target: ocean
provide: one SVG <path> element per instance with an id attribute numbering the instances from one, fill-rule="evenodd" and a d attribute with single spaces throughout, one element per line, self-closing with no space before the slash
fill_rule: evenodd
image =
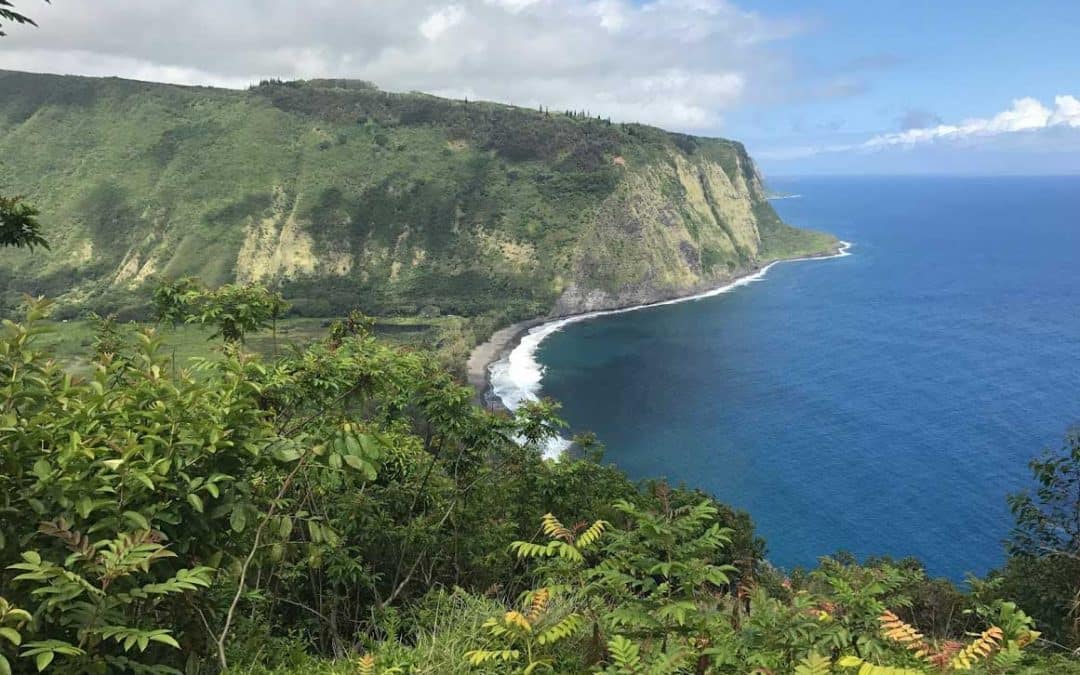
<path id="1" fill-rule="evenodd" d="M 725 502 L 749 511 L 768 544 L 768 559 L 784 568 L 814 565 L 818 557 L 842 550 L 859 555 L 918 556 L 932 575 L 962 580 L 966 573 L 983 574 L 1002 563 L 1012 521 L 1005 496 L 1030 486 L 1029 459 L 1059 445 L 1067 429 L 1080 420 L 1080 177 L 818 177 L 769 180 L 771 189 L 799 196 L 773 201 L 782 218 L 793 225 L 829 231 L 851 244 L 850 255 L 830 259 L 779 263 L 757 277 L 711 297 L 572 322 L 535 334 L 492 374 L 496 391 L 509 403 L 540 394 L 560 400 L 572 431 L 594 431 L 607 448 L 605 457 L 636 478 L 659 477 L 705 490 Z"/>

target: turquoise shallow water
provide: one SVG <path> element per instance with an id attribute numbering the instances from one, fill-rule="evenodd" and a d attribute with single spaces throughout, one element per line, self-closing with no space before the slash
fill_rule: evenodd
<path id="1" fill-rule="evenodd" d="M 1080 418 L 1080 177 L 1056 178 L 826 178 L 773 180 L 770 187 L 803 196 L 773 203 L 791 224 L 826 230 L 854 243 L 851 257 L 776 265 L 761 281 L 717 297 L 571 324 L 542 343 L 536 357 L 546 367 L 542 393 L 560 399 L 574 431 L 593 430 L 608 447 L 608 457 L 635 477 L 659 476 L 708 490 L 722 500 L 749 510 L 769 544 L 769 559 L 782 566 L 812 565 L 818 556 L 844 549 L 859 554 L 917 555 L 933 574 L 959 578 L 1000 565 L 1011 520 L 1004 497 L 1028 485 L 1027 461 L 1044 448 L 1058 445 L 1066 429 Z"/>

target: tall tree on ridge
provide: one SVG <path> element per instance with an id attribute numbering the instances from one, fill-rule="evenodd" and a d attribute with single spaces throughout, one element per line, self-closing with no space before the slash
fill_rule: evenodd
<path id="1" fill-rule="evenodd" d="M 17 24 L 27 24 L 35 26 L 37 25 L 33 20 L 23 14 L 15 11 L 11 0 L 0 0 L 0 37 L 5 35 L 2 29 L 4 21 Z"/>
<path id="2" fill-rule="evenodd" d="M 36 217 L 40 212 L 35 208 L 23 202 L 21 197 L 5 197 L 0 194 L 0 247 L 26 247 L 32 250 L 34 246 L 48 247 L 46 240 L 42 237 Z M 3 22 L 37 26 L 35 22 L 25 15 L 15 11 L 11 0 L 0 0 L 0 37 L 5 36 L 3 30 Z"/>
<path id="3" fill-rule="evenodd" d="M 0 194 L 0 247 L 25 247 L 32 250 L 35 246 L 49 248 L 47 242 L 40 233 L 40 227 L 36 217 L 40 213 L 36 208 L 22 201 L 21 197 L 5 197 Z"/>

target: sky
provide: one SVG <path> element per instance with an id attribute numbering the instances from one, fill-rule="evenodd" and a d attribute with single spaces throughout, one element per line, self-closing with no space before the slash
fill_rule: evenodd
<path id="1" fill-rule="evenodd" d="M 1080 24 L 1080 2 L 1073 0 L 932 0 L 453 0 L 51 0 L 14 0 L 15 8 L 35 18 L 39 27 L 0 25 L 0 69 L 108 76 L 241 88 L 265 78 L 349 77 L 371 80 L 383 88 L 589 112 L 622 121 L 641 121 L 684 132 L 743 140 L 767 175 L 879 173 L 1037 174 L 1080 173 L 1080 54 L 1074 31 Z"/>

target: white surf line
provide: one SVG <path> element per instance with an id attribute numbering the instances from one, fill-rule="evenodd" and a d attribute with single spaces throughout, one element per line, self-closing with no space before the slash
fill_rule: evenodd
<path id="1" fill-rule="evenodd" d="M 756 272 L 719 287 L 701 293 L 669 300 L 617 309 L 601 310 L 560 318 L 534 327 L 527 332 L 510 352 L 489 366 L 489 380 L 492 391 L 502 402 L 507 409 L 513 411 L 526 402 L 538 400 L 545 367 L 535 359 L 539 346 L 546 338 L 570 324 L 610 315 L 620 314 L 714 297 L 763 279 L 770 268 L 779 263 L 831 259 L 850 255 L 851 242 L 841 241 L 837 253 L 827 256 L 811 256 L 774 261 Z M 544 458 L 557 459 L 571 444 L 571 440 L 559 438 L 550 442 L 544 452 Z"/>
<path id="2" fill-rule="evenodd" d="M 770 201 L 787 199 L 791 199 L 802 198 L 802 194 L 793 194 L 789 195 L 779 195 L 765 198 Z"/>

